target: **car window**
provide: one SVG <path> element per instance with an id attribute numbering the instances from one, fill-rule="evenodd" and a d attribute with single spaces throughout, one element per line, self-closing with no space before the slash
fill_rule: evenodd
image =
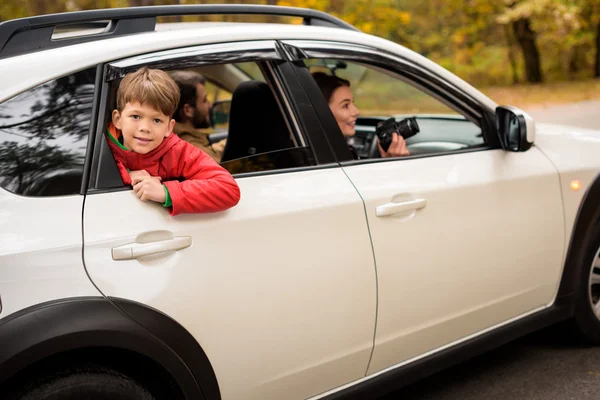
<path id="1" fill-rule="evenodd" d="M 316 161 L 311 149 L 292 119 L 292 112 L 286 108 L 284 100 L 276 90 L 271 76 L 268 80 L 257 63 L 245 62 L 243 69 L 237 64 L 220 64 L 191 67 L 186 62 L 186 68 L 170 68 L 166 70 L 179 85 L 181 96 L 180 104 L 174 117 L 176 121 L 174 132 L 182 139 L 201 149 L 232 174 L 238 174 L 303 167 L 315 165 Z M 200 93 L 208 102 L 201 104 Z M 190 76 L 200 77 L 192 83 Z M 111 91 L 116 94 L 116 81 Z M 205 82 L 196 89 L 199 80 Z M 195 97 L 187 95 L 183 93 L 195 93 Z M 187 114 L 181 109 L 187 105 Z M 109 110 L 114 107 L 114 103 L 108 106 Z"/>
<path id="2" fill-rule="evenodd" d="M 96 68 L 91 68 L 46 83 L 27 91 L 0 104 L 0 187 L 17 194 L 31 196 L 56 196 L 80 193 L 85 153 L 91 120 Z"/>
<path id="3" fill-rule="evenodd" d="M 411 155 L 432 154 L 481 146 L 486 144 L 480 126 L 475 122 L 466 118 L 460 112 L 420 89 L 410 84 L 406 78 L 385 70 L 367 65 L 337 60 L 312 59 L 305 62 L 312 74 L 320 72 L 348 80 L 355 105 L 360 113 L 356 121 L 355 135 L 347 137 L 348 143 L 355 148 L 360 158 L 368 158 L 373 155 L 375 131 L 378 124 L 392 117 L 398 122 L 406 122 L 408 118 L 414 118 L 418 127 L 418 132 L 405 140 Z"/>

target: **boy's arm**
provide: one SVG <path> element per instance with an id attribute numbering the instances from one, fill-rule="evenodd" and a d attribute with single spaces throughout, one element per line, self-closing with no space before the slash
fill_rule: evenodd
<path id="1" fill-rule="evenodd" d="M 240 191 L 238 185 L 229 172 L 217 164 L 211 157 L 195 147 L 185 142 L 179 162 L 183 164 L 182 181 L 170 181 L 164 182 L 172 202 L 170 209 L 171 216 L 183 213 L 199 213 L 223 211 L 236 205 L 240 198 Z"/>
<path id="2" fill-rule="evenodd" d="M 132 183 L 132 179 L 131 179 L 129 171 L 127 169 L 121 161 L 116 161 L 118 169 L 124 184 L 127 185 L 131 185 Z"/>

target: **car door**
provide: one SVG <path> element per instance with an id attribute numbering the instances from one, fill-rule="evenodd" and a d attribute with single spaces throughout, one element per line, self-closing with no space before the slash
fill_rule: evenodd
<path id="1" fill-rule="evenodd" d="M 376 288 L 373 256 L 362 201 L 354 188 L 319 137 L 322 133 L 312 130 L 306 133 L 301 118 L 306 111 L 295 107 L 293 75 L 287 76 L 272 41 L 203 46 L 154 54 L 116 62 L 107 67 L 104 85 L 105 98 L 108 103 L 115 87 L 114 79 L 143 65 L 171 70 L 180 65 L 193 69 L 195 65 L 219 64 L 217 60 L 259 62 L 277 96 L 297 146 L 222 164 L 233 171 L 241 192 L 241 201 L 233 208 L 220 213 L 170 216 L 161 205 L 139 202 L 131 188 L 123 186 L 103 136 L 103 121 L 98 125 L 95 149 L 97 153 L 84 209 L 85 263 L 91 279 L 106 296 L 132 300 L 163 312 L 187 329 L 201 345 L 213 367 L 223 399 L 306 398 L 364 376 L 372 350 L 376 308 Z M 128 260 L 114 260 L 113 249 L 148 244 L 159 246 L 162 251 Z M 261 119 L 257 114 L 255 120 L 247 121 L 249 134 L 259 130 Z M 98 120 L 105 121 L 111 110 L 108 106 Z M 282 154 L 289 155 L 287 163 L 278 164 Z"/>
<path id="2" fill-rule="evenodd" d="M 368 370 L 370 374 L 410 361 L 545 307 L 553 302 L 562 268 L 564 235 L 563 210 L 557 171 L 536 146 L 524 153 L 510 153 L 499 148 L 496 133 L 486 116 L 494 113 L 415 63 L 363 47 L 342 46 L 330 43 L 289 41 L 288 44 L 300 47 L 307 66 L 314 69 L 335 65 L 337 75 L 350 80 L 357 107 L 366 111 L 358 121 L 352 143 L 358 152 L 368 153 L 376 122 L 394 114 L 399 118 L 415 115 L 422 131 L 406 141 L 412 157 L 347 161 L 343 163 L 344 170 L 363 198 L 375 253 L 378 284 L 378 315 L 374 353 Z M 341 138 L 340 130 L 331 129 L 330 139 Z"/>

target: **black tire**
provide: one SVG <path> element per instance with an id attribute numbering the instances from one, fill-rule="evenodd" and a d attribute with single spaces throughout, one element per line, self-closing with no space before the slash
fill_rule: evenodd
<path id="1" fill-rule="evenodd" d="M 8 397 L 15 400 L 157 400 L 154 396 L 139 383 L 127 376 L 113 369 L 97 365 L 87 365 L 76 367 L 71 367 L 64 370 L 39 377 L 16 393 Z"/>
<path id="2" fill-rule="evenodd" d="M 600 319 L 594 312 L 590 298 L 590 276 L 593 264 L 600 248 L 600 223 L 596 223 L 584 243 L 580 259 L 578 283 L 575 295 L 575 313 L 573 321 L 576 335 L 586 344 L 595 345 L 600 345 Z M 600 296 L 600 285 L 594 285 L 592 291 L 595 302 Z"/>

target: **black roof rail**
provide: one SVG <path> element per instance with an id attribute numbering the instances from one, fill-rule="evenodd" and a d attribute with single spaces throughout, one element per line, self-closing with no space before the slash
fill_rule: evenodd
<path id="1" fill-rule="evenodd" d="M 86 42 L 100 40 L 125 35 L 155 31 L 156 17 L 198 15 L 255 15 L 301 17 L 305 25 L 329 26 L 358 31 L 357 28 L 336 17 L 320 11 L 302 8 L 264 5 L 222 4 L 203 4 L 199 5 L 181 5 L 120 8 L 70 12 L 37 16 L 12 20 L 0 23 L 0 59 L 22 54 Z M 55 27 L 68 25 L 85 26 L 91 26 L 100 21 L 106 21 L 106 26 L 104 30 L 98 33 L 58 39 L 52 37 Z"/>

